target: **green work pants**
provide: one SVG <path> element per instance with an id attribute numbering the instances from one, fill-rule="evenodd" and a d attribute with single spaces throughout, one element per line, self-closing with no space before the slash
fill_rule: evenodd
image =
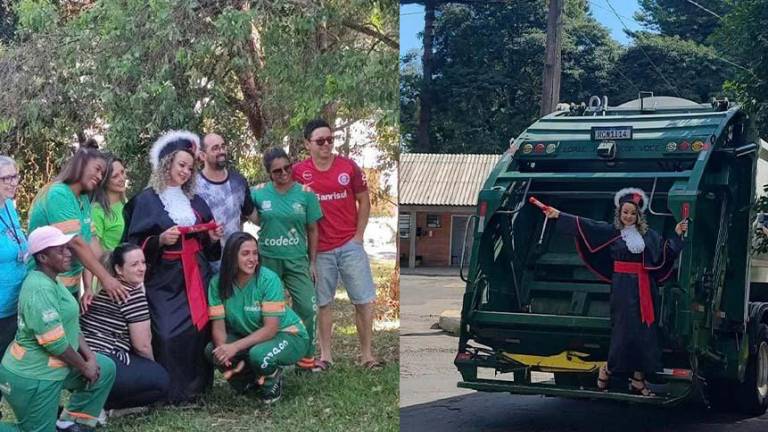
<path id="1" fill-rule="evenodd" d="M 308 257 L 288 259 L 280 259 L 261 256 L 262 264 L 277 274 L 283 282 L 291 297 L 291 307 L 301 319 L 307 331 L 309 338 L 309 345 L 308 350 L 304 357 L 313 357 L 315 353 L 315 339 L 317 310 L 315 288 L 311 277 Z"/>
<path id="2" fill-rule="evenodd" d="M 79 371 L 72 369 L 63 381 L 38 380 L 19 376 L 0 366 L 0 390 L 16 416 L 18 428 L 25 432 L 55 432 L 60 395 L 62 389 L 72 392 L 68 405 L 61 415 L 60 419 L 80 423 L 94 428 L 97 419 L 110 392 L 115 376 L 115 366 L 112 360 L 96 352 L 97 363 L 100 367 L 100 377 L 94 384 L 89 384 Z M 0 431 L 4 430 L 0 425 Z"/>
<path id="3" fill-rule="evenodd" d="M 247 389 L 249 384 L 274 373 L 278 367 L 292 365 L 299 361 L 306 352 L 307 348 L 307 339 L 299 335 L 293 335 L 286 333 L 278 332 L 273 339 L 254 345 L 250 349 L 241 351 L 232 360 L 233 367 L 241 360 L 246 360 L 246 367 L 244 371 L 234 376 L 229 382 L 236 390 L 243 391 Z M 211 363 L 216 364 L 213 358 L 214 344 L 209 342 L 205 350 L 205 356 Z M 246 336 L 227 334 L 227 343 L 233 342 Z"/>

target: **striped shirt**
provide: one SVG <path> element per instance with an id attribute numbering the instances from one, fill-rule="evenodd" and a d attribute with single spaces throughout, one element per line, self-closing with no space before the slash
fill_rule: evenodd
<path id="1" fill-rule="evenodd" d="M 148 305 L 143 285 L 132 287 L 125 285 L 129 293 L 128 299 L 122 303 L 117 303 L 110 298 L 105 290 L 101 290 L 94 298 L 87 312 L 80 319 L 82 333 L 90 348 L 94 351 L 105 353 L 112 353 L 116 351 L 130 352 L 132 347 L 128 328 L 129 324 L 142 322 L 150 319 Z"/>

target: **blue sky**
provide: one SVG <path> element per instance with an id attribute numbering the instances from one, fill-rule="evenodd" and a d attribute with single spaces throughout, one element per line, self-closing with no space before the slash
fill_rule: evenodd
<path id="1" fill-rule="evenodd" d="M 593 14 L 597 20 L 609 29 L 614 39 L 623 44 L 628 44 L 629 42 L 624 32 L 622 24 L 609 7 L 608 2 L 612 5 L 627 27 L 631 30 L 636 30 L 640 28 L 639 24 L 633 19 L 634 12 L 640 9 L 636 0 L 589 0 Z M 424 20 L 423 6 L 412 4 L 400 6 L 400 56 L 412 49 L 421 49 L 421 40 L 417 35 L 423 30 Z"/>

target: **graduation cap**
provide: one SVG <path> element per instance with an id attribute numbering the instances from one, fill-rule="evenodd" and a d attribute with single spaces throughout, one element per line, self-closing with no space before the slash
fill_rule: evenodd
<path id="1" fill-rule="evenodd" d="M 191 152 L 194 155 L 199 147 L 200 140 L 198 136 L 192 132 L 180 130 L 181 131 L 170 131 L 159 137 L 152 146 L 150 152 L 150 161 L 154 170 L 158 168 L 162 159 L 178 150 L 183 150 Z"/>
<path id="2" fill-rule="evenodd" d="M 642 212 L 646 211 L 648 204 L 648 199 L 644 191 L 638 188 L 625 188 L 620 190 L 615 194 L 614 199 L 615 206 L 618 208 L 626 202 L 631 202 Z"/>

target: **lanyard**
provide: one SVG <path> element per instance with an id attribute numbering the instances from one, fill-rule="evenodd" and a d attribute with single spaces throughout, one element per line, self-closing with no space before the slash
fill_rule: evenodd
<path id="1" fill-rule="evenodd" d="M 16 228 L 13 223 L 13 219 L 8 208 L 7 203 L 5 206 L 6 213 L 8 217 L 8 224 L 5 220 L 0 214 L 0 221 L 7 230 L 12 236 L 17 244 L 21 246 L 22 242 L 16 231 Z"/>

